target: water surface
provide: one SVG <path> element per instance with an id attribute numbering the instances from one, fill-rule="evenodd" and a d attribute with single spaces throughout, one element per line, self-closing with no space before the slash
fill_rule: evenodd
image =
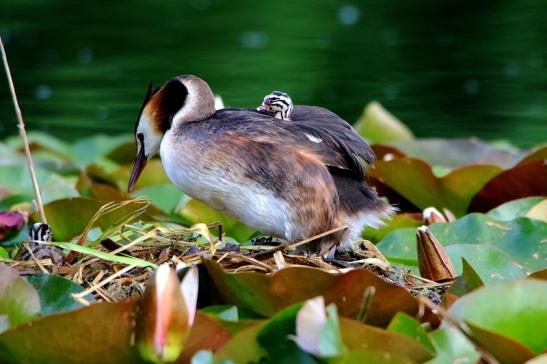
<path id="1" fill-rule="evenodd" d="M 130 133 L 149 80 L 159 83 L 177 74 L 193 73 L 207 80 L 215 91 L 231 106 L 257 106 L 263 95 L 275 89 L 289 92 L 296 103 L 325 106 L 351 122 L 356 121 L 367 101 L 378 100 L 407 124 L 420 136 L 460 137 L 473 135 L 488 139 L 505 138 L 520 146 L 529 146 L 547 141 L 547 2 L 543 0 L 513 1 L 325 1 L 309 0 L 268 2 L 215 0 L 170 1 L 133 1 L 5 0 L 0 3 L 0 32 L 4 37 L 23 112 L 30 129 L 41 129 L 67 139 L 98 133 Z M 16 133 L 16 123 L 4 76 L 0 83 L 0 136 Z"/>

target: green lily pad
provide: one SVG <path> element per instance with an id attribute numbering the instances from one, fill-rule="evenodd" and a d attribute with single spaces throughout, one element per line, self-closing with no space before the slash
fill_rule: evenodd
<path id="1" fill-rule="evenodd" d="M 49 134 L 43 132 L 37 131 L 27 131 L 27 136 L 32 153 L 33 152 L 41 150 L 46 150 L 55 153 L 60 156 L 70 159 L 70 146 L 65 142 Z M 15 149 L 22 148 L 22 144 L 21 139 L 19 135 L 15 135 L 6 139 L 6 144 Z"/>
<path id="2" fill-rule="evenodd" d="M 161 160 L 157 159 L 152 159 L 147 164 L 137 182 L 135 188 L 135 190 L 148 186 L 153 186 L 163 184 L 170 184 L 171 182 L 165 173 Z M 97 169 L 97 166 L 90 166 L 87 172 L 91 175 L 100 177 L 110 182 L 118 187 L 121 191 L 126 191 L 127 189 L 129 178 L 134 164 L 120 165 L 117 170 L 113 171 Z"/>
<path id="3" fill-rule="evenodd" d="M 274 363 L 281 362 L 279 359 L 287 359 L 283 362 L 290 363 L 302 362 L 316 363 L 317 359 L 299 349 L 293 341 L 287 339 L 287 335 L 294 335 L 296 316 L 301 305 L 295 305 L 280 312 L 269 321 L 261 321 L 236 333 L 216 354 L 216 360 L 230 359 L 237 363 L 259 362 L 266 359 L 270 353 L 277 360 L 265 361 Z M 344 363 L 353 358 L 367 358 L 367 363 L 414 363 L 423 362 L 431 358 L 432 354 L 417 341 L 403 334 L 391 332 L 363 324 L 357 321 L 340 317 L 339 324 L 346 353 L 339 357 L 330 359 L 329 362 L 338 363 Z M 399 359 L 391 362 L 389 358 Z"/>
<path id="4" fill-rule="evenodd" d="M 37 291 L 25 279 L 21 277 L 13 270 L 0 262 L 0 315 L 6 315 L 11 325 L 14 326 L 30 320 L 38 315 L 41 309 L 39 296 Z"/>
<path id="5" fill-rule="evenodd" d="M 70 147 L 71 158 L 78 167 L 83 168 L 100 159 L 109 154 L 114 149 L 130 140 L 132 136 L 126 135 L 109 136 L 105 135 L 93 135 L 95 136 L 79 139 Z"/>
<path id="6" fill-rule="evenodd" d="M 523 344 L 507 336 L 487 330 L 469 322 L 465 323 L 472 333 L 472 335 L 480 344 L 483 347 L 492 355 L 502 363 L 523 363 L 534 357 L 534 353 L 527 347 Z"/>
<path id="7" fill-rule="evenodd" d="M 259 345 L 266 351 L 270 363 L 293 362 L 314 364 L 319 362 L 313 356 L 301 350 L 294 340 L 292 340 L 288 335 L 295 335 L 296 331 L 296 316 L 302 305 L 295 305 L 285 309 L 276 315 L 267 323 L 263 327 L 257 334 L 256 339 Z"/>
<path id="8" fill-rule="evenodd" d="M 487 283 L 494 283 L 506 280 L 515 280 L 527 277 L 527 270 L 510 256 L 508 254 L 494 246 L 486 244 L 479 245 L 475 244 L 454 244 L 446 246 L 446 250 L 449 256 L 454 263 L 454 269 L 458 272 L 463 272 L 462 259 L 466 259 L 471 266 L 475 267 L 475 270 L 480 279 Z"/>
<path id="9" fill-rule="evenodd" d="M 197 223 L 204 223 L 208 224 L 216 222 L 220 222 L 222 225 L 223 231 L 229 236 L 240 242 L 245 242 L 257 231 L 232 218 L 223 214 L 199 201 L 194 199 L 189 199 L 188 201 L 180 206 L 176 212 L 178 214 L 190 225 Z"/>
<path id="10" fill-rule="evenodd" d="M 406 314 L 402 313 L 397 313 L 392 320 L 388 326 L 387 331 L 400 333 L 408 336 L 414 339 L 421 344 L 432 353 L 436 352 L 433 345 L 429 339 L 425 330 L 416 319 Z"/>
<path id="11" fill-rule="evenodd" d="M 485 286 L 457 300 L 449 311 L 452 316 L 462 322 L 467 322 L 482 329 L 487 330 L 495 334 L 504 335 L 525 345 L 537 354 L 547 349 L 547 331 L 542 323 L 547 322 L 547 282 L 543 280 L 531 279 L 517 281 L 509 282 L 499 285 Z"/>
<path id="12" fill-rule="evenodd" d="M 48 315 L 54 313 L 68 311 L 82 307 L 82 304 L 73 298 L 72 294 L 82 292 L 84 288 L 72 281 L 54 274 L 36 274 L 25 277 L 39 293 L 41 305 L 41 315 Z M 87 301 L 94 302 L 94 298 L 90 295 L 85 297 Z"/>
<path id="13" fill-rule="evenodd" d="M 422 210 L 430 206 L 440 209 L 447 208 L 457 216 L 461 216 L 465 214 L 473 197 L 485 184 L 502 171 L 500 167 L 485 165 L 475 165 L 459 167 L 442 177 L 435 176 L 430 165 L 419 159 L 406 157 L 387 161 L 377 161 L 369 171 L 369 175 L 396 192 Z M 396 204 L 396 201 L 389 201 Z"/>
<path id="14" fill-rule="evenodd" d="M 408 156 L 421 159 L 433 166 L 440 166 L 448 168 L 454 168 L 471 164 L 482 164 L 495 165 L 502 168 L 509 168 L 516 164 L 524 156 L 524 152 L 519 152 L 509 151 L 497 148 L 486 142 L 474 138 L 466 139 L 449 139 L 430 138 L 426 139 L 405 140 L 387 143 L 397 148 Z"/>
<path id="15" fill-rule="evenodd" d="M 82 233 L 94 215 L 104 203 L 102 202 L 86 198 L 70 198 L 61 200 L 54 201 L 45 205 L 44 208 L 48 221 L 52 228 L 54 239 L 58 241 L 67 241 L 79 234 Z M 105 214 L 100 217 L 94 225 L 99 226 L 103 231 L 121 222 L 125 221 L 127 217 L 143 207 L 144 202 L 135 201 L 135 202 Z"/>
<path id="16" fill-rule="evenodd" d="M 414 136 L 408 127 L 385 109 L 383 107 L 380 103 L 373 101 L 368 104 L 365 108 L 362 115 L 355 124 L 356 131 L 364 138 L 372 142 L 384 142 L 398 140 L 404 140 L 413 139 Z"/>
<path id="17" fill-rule="evenodd" d="M 483 270 L 498 273 L 505 279 L 519 277 L 521 268 L 525 274 L 545 267 L 547 260 L 547 246 L 541 243 L 547 234 L 547 224 L 536 219 L 520 218 L 506 222 L 495 221 L 482 214 L 471 214 L 450 223 L 432 224 L 430 229 L 443 246 L 447 246 L 448 255 L 455 264 L 457 274 L 461 273 L 460 261 L 462 256 L 468 260 L 479 273 L 484 281 L 488 282 L 495 278 L 480 272 Z M 392 261 L 417 267 L 417 261 L 415 229 L 404 228 L 396 231 L 388 235 L 378 244 L 378 248 Z M 490 246 L 485 248 L 468 248 L 473 250 L 466 250 L 466 247 L 448 247 L 454 244 L 466 244 L 485 245 Z M 501 252 L 507 256 L 502 256 Z"/>
<path id="18" fill-rule="evenodd" d="M 481 278 L 473 268 L 467 261 L 466 259 L 462 257 L 462 273 L 456 280 L 448 290 L 448 293 L 451 293 L 459 297 L 464 295 L 477 289 L 483 286 L 484 284 Z"/>
<path id="19" fill-rule="evenodd" d="M 36 173 L 42 197 L 44 203 L 68 197 L 74 197 L 79 195 L 75 187 L 76 179 L 64 177 L 52 172 L 38 168 L 36 168 Z M 12 166 L 0 166 L 0 187 L 7 189 L 11 194 L 19 194 L 33 196 L 34 192 L 28 168 L 26 165 L 16 165 Z"/>
<path id="20" fill-rule="evenodd" d="M 385 236 L 394 231 L 403 228 L 416 228 L 424 224 L 421 217 L 421 213 L 402 213 L 393 216 L 392 218 L 386 221 L 386 225 L 376 229 L 368 227 L 363 231 L 362 237 L 369 240 L 374 243 L 381 241 Z"/>
<path id="21" fill-rule="evenodd" d="M 427 364 L 443 364 L 450 363 L 473 364 L 477 363 L 480 357 L 480 355 L 475 348 L 475 346 L 459 331 L 452 327 L 443 327 L 430 333 L 429 332 L 429 337 L 435 348 L 437 354 L 435 358 L 427 362 Z"/>
<path id="22" fill-rule="evenodd" d="M 258 363 L 262 359 L 266 358 L 267 354 L 265 350 L 260 346 L 256 338 L 258 334 L 266 324 L 266 320 L 262 320 L 237 332 L 229 341 L 216 352 L 215 357 L 218 361 L 225 360 L 230 360 L 236 363 L 250 363 L 254 362 Z"/>
<path id="23" fill-rule="evenodd" d="M 170 214 L 180 202 L 184 195 L 184 193 L 177 188 L 171 184 L 163 184 L 161 185 L 157 185 L 144 187 L 133 192 L 132 195 L 136 197 L 145 197 L 150 199 L 154 205 L 160 209 L 165 213 Z"/>
<path id="24" fill-rule="evenodd" d="M 543 200 L 547 200 L 543 197 L 539 196 L 534 197 L 529 197 L 518 199 L 504 203 L 500 205 L 489 211 L 486 215 L 495 220 L 502 221 L 508 221 L 513 220 L 518 217 L 525 217 L 532 208 Z"/>

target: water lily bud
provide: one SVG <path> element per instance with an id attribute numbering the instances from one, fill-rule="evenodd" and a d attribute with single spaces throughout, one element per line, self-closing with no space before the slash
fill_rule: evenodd
<path id="1" fill-rule="evenodd" d="M 426 226 L 421 226 L 417 231 L 417 246 L 419 270 L 422 277 L 438 282 L 438 281 L 442 281 L 454 279 L 456 276 L 452 263 L 446 251 L 435 236 L 429 230 Z"/>
<path id="2" fill-rule="evenodd" d="M 448 221 L 447 220 L 443 214 L 438 210 L 434 207 L 427 207 L 427 208 L 423 210 L 423 220 L 426 225 L 430 225 L 436 223 L 445 223 Z"/>
<path id="3" fill-rule="evenodd" d="M 291 337 L 302 350 L 308 353 L 321 358 L 334 357 L 340 354 L 343 348 L 337 314 L 336 307 L 333 303 L 326 309 L 324 299 L 321 295 L 312 299 L 307 300 L 298 313 L 296 319 L 296 336 Z"/>
<path id="4" fill-rule="evenodd" d="M 198 270 L 196 266 L 192 266 L 186 273 L 182 280 L 180 284 L 180 289 L 187 308 L 188 308 L 188 325 L 191 327 L 193 324 L 195 318 L 197 302 L 198 295 L 199 281 L 199 274 Z M 177 266 L 177 271 L 182 268 L 180 262 Z"/>
<path id="5" fill-rule="evenodd" d="M 157 363 L 165 363 L 174 362 L 179 356 L 184 348 L 192 324 L 194 320 L 196 307 L 198 282 L 197 269 L 194 267 L 189 270 L 181 283 L 180 283 L 174 270 L 170 268 L 166 263 L 159 267 L 146 288 L 141 303 L 141 310 L 137 319 L 136 340 L 140 354 L 145 360 Z"/>
<path id="6" fill-rule="evenodd" d="M 18 212 L 15 211 L 11 212 L 0 212 L 0 241 L 6 240 L 14 235 L 18 231 L 25 226 L 26 222 L 25 216 Z"/>

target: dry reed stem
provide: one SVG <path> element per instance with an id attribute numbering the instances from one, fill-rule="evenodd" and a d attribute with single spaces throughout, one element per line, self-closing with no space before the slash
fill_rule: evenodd
<path id="1" fill-rule="evenodd" d="M 130 265 L 113 274 L 102 281 L 95 285 L 93 285 L 89 288 L 77 294 L 73 294 L 73 297 L 78 298 L 82 298 L 91 293 L 95 291 L 102 286 L 110 282 L 116 278 L 128 272 L 136 267 L 135 265 Z"/>
<path id="2" fill-rule="evenodd" d="M 0 38 L 0 50 L 2 54 L 2 58 L 4 65 L 9 87 L 10 89 L 15 110 L 18 121 L 18 126 L 19 132 L 24 148 L 30 174 L 34 191 L 37 206 L 42 223 L 47 223 L 46 215 L 44 210 L 37 179 L 35 169 L 30 150 L 30 148 L 26 132 L 21 110 L 19 106 L 11 73 L 9 66 L 5 49 L 1 37 Z"/>

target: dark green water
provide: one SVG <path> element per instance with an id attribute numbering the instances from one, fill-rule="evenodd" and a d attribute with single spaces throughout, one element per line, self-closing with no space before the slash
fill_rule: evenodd
<path id="1" fill-rule="evenodd" d="M 235 1 L 203 0 L 181 1 L 116 1 L 32 0 L 4 1 L 0 3 L 0 33 L 4 37 L 23 112 L 30 129 L 42 129 L 67 139 L 101 132 L 108 133 L 131 132 L 148 81 L 159 83 L 177 74 L 192 73 L 205 78 L 229 106 L 257 106 L 263 95 L 274 89 L 288 91 L 296 103 L 320 105 L 331 109 L 349 121 L 355 121 L 368 101 L 376 99 L 405 122 L 420 136 L 460 137 L 473 135 L 488 139 L 505 138 L 523 147 L 547 141 L 547 0 L 511 1 L 440 1 L 436 0 L 343 2 L 310 0 L 288 1 Z M 15 118 L 3 74 L 0 83 L 0 136 L 16 133 Z"/>

